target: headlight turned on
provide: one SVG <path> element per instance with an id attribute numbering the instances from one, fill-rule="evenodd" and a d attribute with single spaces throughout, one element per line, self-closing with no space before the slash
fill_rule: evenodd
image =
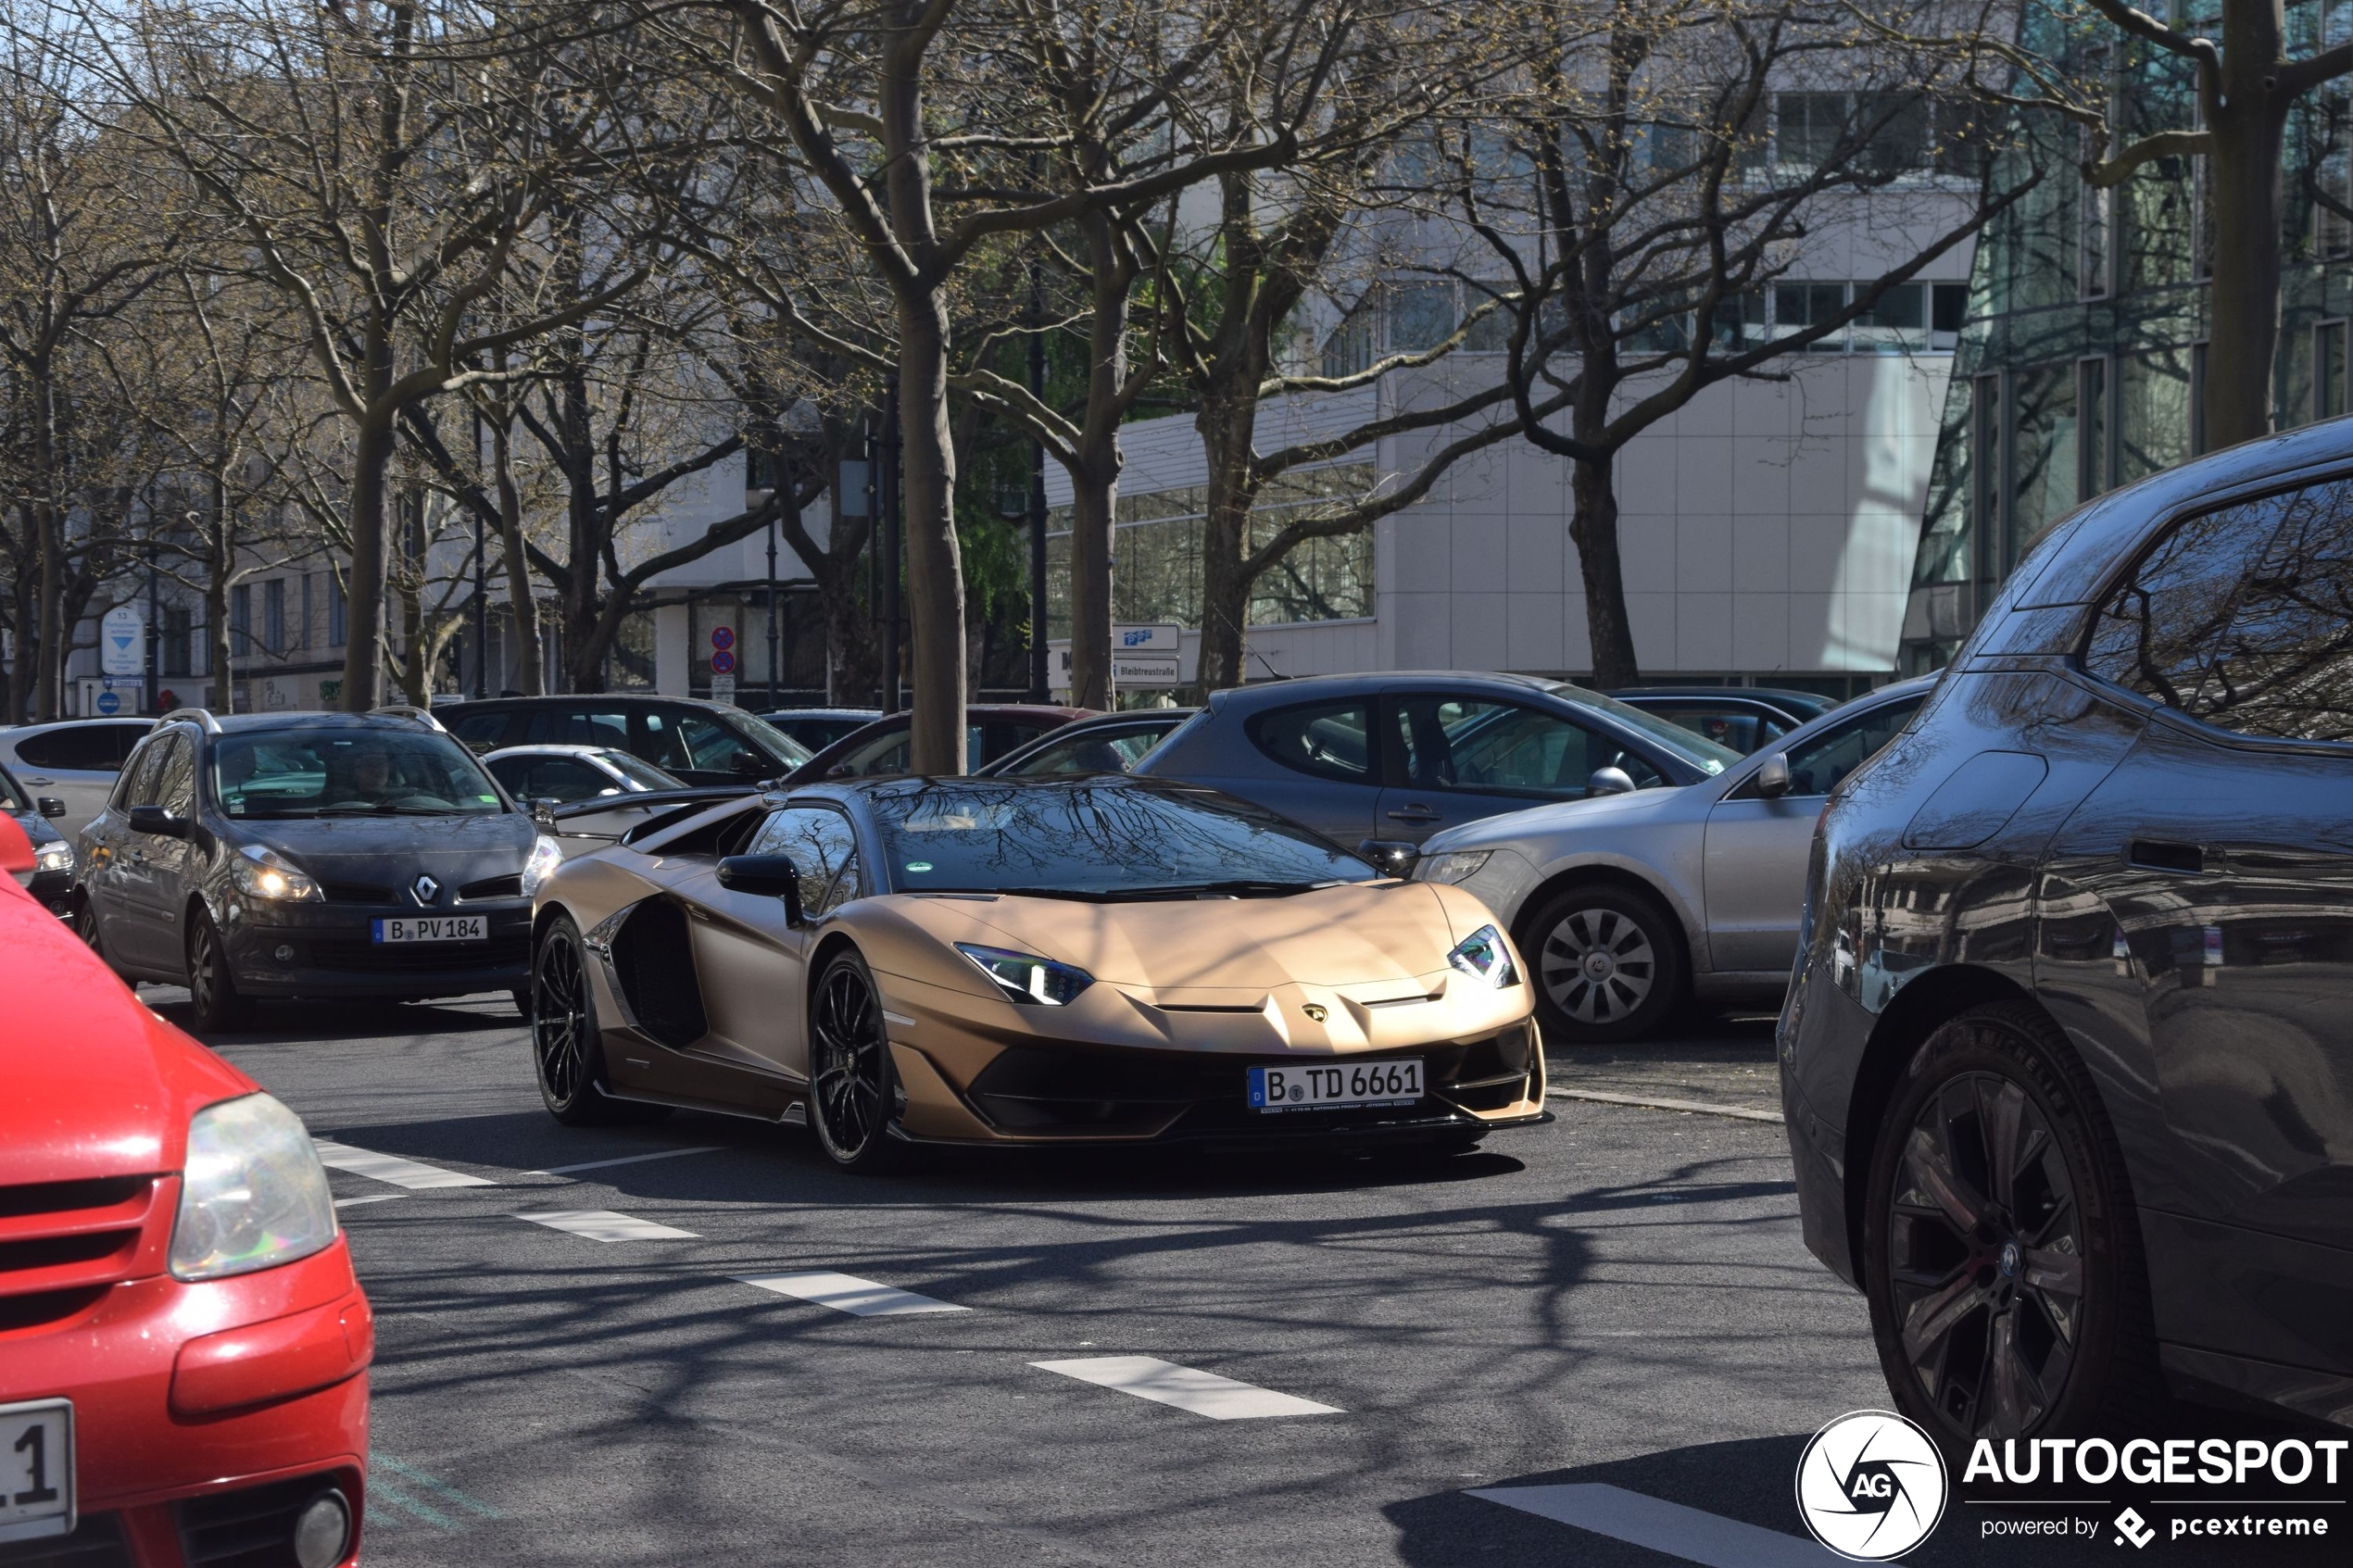
<path id="1" fill-rule="evenodd" d="M 561 865 L 562 851 L 556 839 L 543 834 L 536 838 L 521 875 L 521 893 L 526 897 L 535 895 L 539 885 Z"/>
<path id="2" fill-rule="evenodd" d="M 38 872 L 70 872 L 76 864 L 75 851 L 71 845 L 62 839 L 37 846 L 35 849 L 35 868 Z"/>
<path id="3" fill-rule="evenodd" d="M 1519 978 L 1503 936 L 1495 926 L 1489 924 L 1479 928 L 1455 946 L 1448 954 L 1448 961 L 1455 969 L 1499 989 L 1518 984 Z"/>
<path id="4" fill-rule="evenodd" d="M 248 845 L 242 847 L 232 862 L 234 884 L 242 892 L 256 898 L 286 901 L 320 901 L 324 897 L 315 881 L 285 857 L 263 846 Z"/>
<path id="5" fill-rule="evenodd" d="M 1424 859 L 1416 867 L 1416 880 L 1444 884 L 1458 884 L 1467 880 L 1480 870 L 1491 856 L 1491 850 L 1445 852 Z"/>
<path id="6" fill-rule="evenodd" d="M 170 1261 L 172 1276 L 188 1283 L 243 1274 L 298 1261 L 333 1244 L 338 1232 L 327 1176 L 300 1119 L 273 1097 L 258 1093 L 208 1106 L 193 1116 Z"/>
<path id="7" fill-rule="evenodd" d="M 956 948 L 988 974 L 1010 1000 L 1026 1005 L 1061 1006 L 1072 1001 L 1092 983 L 1092 977 L 1074 967 L 1020 952 L 959 943 Z"/>

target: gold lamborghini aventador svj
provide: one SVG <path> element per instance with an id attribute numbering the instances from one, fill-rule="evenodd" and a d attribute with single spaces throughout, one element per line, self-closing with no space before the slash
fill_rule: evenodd
<path id="1" fill-rule="evenodd" d="M 1545 1120 L 1543 1064 L 1520 957 L 1478 899 L 1453 886 L 1395 880 L 1300 826 L 1209 789 L 1121 774 L 854 782 L 682 808 L 645 821 L 623 841 L 568 861 L 541 885 L 535 912 L 534 1041 L 538 1083 L 550 1112 L 569 1124 L 629 1119 L 683 1106 L 809 1123 L 828 1156 L 849 1169 L 881 1168 L 921 1143 L 1214 1142 L 1416 1140 L 1466 1148 L 1495 1128 Z"/>

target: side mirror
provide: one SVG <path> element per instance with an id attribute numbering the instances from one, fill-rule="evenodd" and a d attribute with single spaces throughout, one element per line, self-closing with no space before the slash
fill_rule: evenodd
<path id="1" fill-rule="evenodd" d="M 852 764 L 846 761 L 834 764 L 826 771 L 825 778 L 845 778 L 856 776 L 855 769 Z"/>
<path id="2" fill-rule="evenodd" d="M 1634 792 L 1636 786 L 1631 777 L 1623 770 L 1611 765 L 1592 771 L 1589 777 L 1587 788 L 1589 797 Z"/>
<path id="3" fill-rule="evenodd" d="M 190 824 L 186 820 L 175 817 L 161 805 L 134 805 L 129 812 L 128 824 L 131 830 L 136 833 L 184 839 L 190 837 Z"/>
<path id="4" fill-rule="evenodd" d="M 740 750 L 733 756 L 730 765 L 730 771 L 738 777 L 763 778 L 777 773 L 789 771 L 755 753 Z"/>
<path id="5" fill-rule="evenodd" d="M 756 897 L 775 897 L 783 899 L 787 923 L 796 927 L 803 922 L 799 873 L 790 858 L 780 855 L 736 855 L 720 859 L 715 872 L 717 883 L 730 891 Z"/>
<path id="6" fill-rule="evenodd" d="M 68 809 L 66 803 L 58 797 L 41 797 L 36 803 L 39 813 L 44 818 L 59 818 L 66 814 Z"/>
<path id="7" fill-rule="evenodd" d="M 1388 841 L 1366 838 L 1357 846 L 1357 854 L 1386 874 L 1402 879 L 1410 877 L 1420 858 L 1420 847 L 1409 841 Z"/>
<path id="8" fill-rule="evenodd" d="M 1759 796 L 1766 798 L 1778 798 L 1787 794 L 1792 784 L 1790 767 L 1786 752 L 1775 752 L 1765 760 L 1755 775 L 1755 786 Z"/>
<path id="9" fill-rule="evenodd" d="M 554 811 L 558 802 L 551 797 L 535 797 L 524 802 L 534 823 L 544 832 L 553 833 L 556 826 Z"/>

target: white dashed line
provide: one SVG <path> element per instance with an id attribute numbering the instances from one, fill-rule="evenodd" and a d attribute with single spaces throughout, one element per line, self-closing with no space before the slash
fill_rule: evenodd
<path id="1" fill-rule="evenodd" d="M 410 1189 L 449 1188 L 499 1185 L 492 1179 L 459 1173 L 328 1140 L 313 1140 L 321 1162 L 328 1167 Z"/>
<path id="2" fill-rule="evenodd" d="M 966 1311 L 970 1309 L 839 1273 L 817 1271 L 733 1276 L 740 1283 L 862 1317 Z"/>
<path id="3" fill-rule="evenodd" d="M 698 1234 L 610 1210 L 544 1210 L 519 1212 L 515 1217 L 567 1233 L 603 1242 L 647 1239 L 696 1238 Z"/>
<path id="4" fill-rule="evenodd" d="M 405 1194 L 393 1193 L 360 1196 L 341 1198 L 333 1200 L 333 1207 L 339 1209 L 349 1207 L 399 1199 Z"/>
<path id="5" fill-rule="evenodd" d="M 1252 1386 L 1210 1373 L 1144 1356 L 1120 1356 L 1031 1362 L 1031 1366 L 1219 1420 L 1346 1413 L 1335 1407 Z"/>
<path id="6" fill-rule="evenodd" d="M 1548 1098 L 1580 1100 L 1784 1124 L 1786 1117 L 1779 1110 L 1768 1110 L 1670 1098 L 1631 1095 L 1601 1091 L 1552 1087 L 1547 1090 Z"/>
<path id="7" fill-rule="evenodd" d="M 693 1148 L 675 1148 L 560 1166 L 523 1173 L 528 1175 L 547 1176 L 565 1175 L 582 1172 L 717 1151 L 723 1146 L 704 1146 Z"/>
<path id="8" fill-rule="evenodd" d="M 1847 1562 L 1812 1541 L 1604 1484 L 1575 1484 L 1472 1490 L 1469 1495 L 1712 1568 L 1834 1568 Z"/>

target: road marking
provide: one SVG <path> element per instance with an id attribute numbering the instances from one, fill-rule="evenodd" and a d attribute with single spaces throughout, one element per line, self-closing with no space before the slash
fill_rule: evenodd
<path id="1" fill-rule="evenodd" d="M 970 1309 L 839 1273 L 812 1271 L 807 1272 L 732 1276 L 740 1283 L 863 1317 L 966 1311 Z"/>
<path id="2" fill-rule="evenodd" d="M 1220 1420 L 1346 1413 L 1338 1408 L 1236 1381 L 1217 1374 L 1143 1356 L 1118 1356 L 1031 1362 L 1031 1366 Z"/>
<path id="3" fill-rule="evenodd" d="M 547 1176 L 564 1175 L 582 1172 L 717 1151 L 722 1146 L 700 1147 L 668 1149 L 635 1155 L 578 1163 L 522 1173 L 529 1175 Z"/>
<path id="4" fill-rule="evenodd" d="M 1808 1539 L 1743 1523 L 1610 1485 L 1576 1484 L 1471 1490 L 1468 1495 L 1712 1568 L 1835 1568 L 1847 1561 Z"/>
<path id="5" fill-rule="evenodd" d="M 428 1474 L 382 1455 L 371 1455 L 371 1465 L 390 1470 L 396 1474 L 436 1494 L 481 1518 L 497 1520 L 506 1517 L 501 1512 Z"/>
<path id="6" fill-rule="evenodd" d="M 340 1198 L 333 1201 L 333 1207 L 338 1209 L 348 1207 L 399 1199 L 406 1195 L 398 1193 L 376 1194 Z"/>
<path id="7" fill-rule="evenodd" d="M 698 1234 L 610 1210 L 543 1210 L 520 1212 L 515 1217 L 571 1234 L 604 1242 L 644 1239 L 696 1238 Z"/>
<path id="8" fill-rule="evenodd" d="M 328 1140 L 314 1140 L 314 1147 L 324 1166 L 414 1190 L 496 1185 L 495 1180 L 451 1171 Z"/>
<path id="9" fill-rule="evenodd" d="M 1559 1098 L 1725 1117 L 1768 1123 L 1779 1125 L 1786 1123 L 1783 1112 L 1754 1110 L 1678 1098 L 1629 1095 L 1600 1091 L 1551 1087 L 1547 1089 L 1547 1098 Z"/>

